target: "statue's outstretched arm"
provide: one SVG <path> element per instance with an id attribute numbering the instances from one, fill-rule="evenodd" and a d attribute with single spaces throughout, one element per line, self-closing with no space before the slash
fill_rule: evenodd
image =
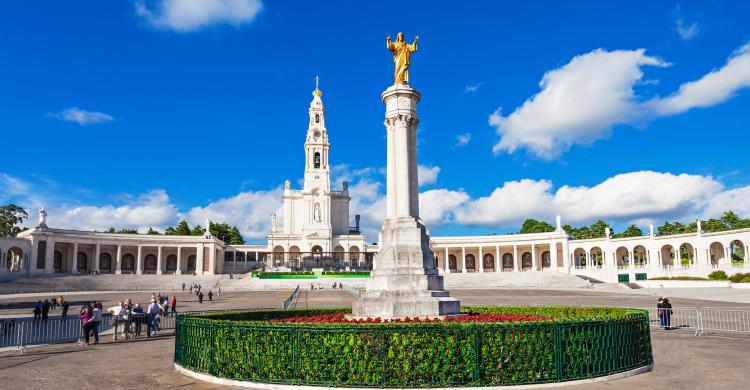
<path id="1" fill-rule="evenodd" d="M 411 46 L 411 50 L 413 51 L 417 51 L 417 45 L 419 38 L 419 36 L 417 35 L 414 40 L 412 45 Z"/>
<path id="2" fill-rule="evenodd" d="M 388 34 L 386 34 L 386 47 L 389 51 L 391 48 L 391 42 L 390 35 Z"/>

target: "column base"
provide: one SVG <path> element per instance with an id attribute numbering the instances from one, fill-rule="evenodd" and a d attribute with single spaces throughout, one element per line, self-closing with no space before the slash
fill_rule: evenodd
<path id="1" fill-rule="evenodd" d="M 161 270 L 157 270 L 156 273 L 156 275 L 162 275 L 162 271 Z"/>
<path id="2" fill-rule="evenodd" d="M 182 272 L 180 270 L 176 270 L 175 273 L 177 275 L 182 275 Z"/>
<path id="3" fill-rule="evenodd" d="M 116 269 L 115 274 L 119 275 L 123 273 L 122 272 L 121 270 L 117 270 Z"/>
<path id="4" fill-rule="evenodd" d="M 460 314 L 460 302 L 443 289 L 443 278 L 435 267 L 435 260 L 429 247 L 429 239 L 424 226 L 413 218 L 409 217 L 386 221 L 382 229 L 383 247 L 374 258 L 372 273 L 367 285 L 367 290 L 364 296 L 352 304 L 352 317 L 357 318 L 377 317 L 389 319 L 409 317 L 426 318 Z"/>

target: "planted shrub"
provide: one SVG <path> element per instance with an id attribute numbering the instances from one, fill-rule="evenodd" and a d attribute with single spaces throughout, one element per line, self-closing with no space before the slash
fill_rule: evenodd
<path id="1" fill-rule="evenodd" d="M 743 283 L 744 278 L 750 278 L 750 273 L 737 273 L 728 278 L 730 281 L 734 283 Z"/>
<path id="2" fill-rule="evenodd" d="M 719 270 L 711 272 L 708 276 L 708 280 L 728 280 L 728 276 L 727 275 L 724 271 Z"/>
<path id="3" fill-rule="evenodd" d="M 176 326 L 175 362 L 188 369 L 223 378 L 255 382 L 299 385 L 393 387 L 481 386 L 557 382 L 607 375 L 649 365 L 652 361 L 648 316 L 644 310 L 613 308 L 559 307 L 499 307 L 477 306 L 461 308 L 463 312 L 483 321 L 424 321 L 380 322 L 373 319 L 357 322 L 341 321 L 350 309 L 319 309 L 276 311 L 253 311 L 200 314 L 178 316 Z"/>

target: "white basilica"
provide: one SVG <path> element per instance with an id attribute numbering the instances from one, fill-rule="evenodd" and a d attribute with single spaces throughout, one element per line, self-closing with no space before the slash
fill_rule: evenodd
<path id="1" fill-rule="evenodd" d="M 47 227 L 45 210 L 40 210 L 39 224 L 13 238 L 0 238 L 0 275 L 11 278 L 15 275 L 108 273 L 115 274 L 217 274 L 247 271 L 256 267 L 272 270 L 364 270 L 372 268 L 372 256 L 380 250 L 377 244 L 367 245 L 355 218 L 355 226 L 350 228 L 349 193 L 345 181 L 340 190 L 331 190 L 329 153 L 330 146 L 321 91 L 316 87 L 308 112 L 309 120 L 304 147 L 305 151 L 304 182 L 301 189 L 292 189 L 290 180 L 285 185 L 281 222 L 274 214 L 266 245 L 229 245 L 212 236 L 185 236 L 106 233 L 53 228 Z M 713 270 L 725 270 L 728 274 L 750 271 L 750 228 L 719 232 L 703 232 L 699 225 L 696 233 L 663 236 L 655 235 L 652 227 L 647 236 L 613 239 L 609 233 L 603 238 L 575 240 L 563 231 L 558 215 L 556 231 L 547 233 L 476 236 L 430 237 L 430 244 L 440 273 L 557 272 L 570 275 L 578 275 L 607 282 L 629 282 L 659 276 L 705 276 Z"/>
<path id="2" fill-rule="evenodd" d="M 277 216 L 273 214 L 271 233 L 267 236 L 268 248 L 273 254 L 272 260 L 268 265 L 275 269 L 307 269 L 318 268 L 357 269 L 366 267 L 362 253 L 366 251 L 365 238 L 359 231 L 358 216 L 354 227 L 350 229 L 348 182 L 343 182 L 342 190 L 332 190 L 330 179 L 330 144 L 325 119 L 325 108 L 322 101 L 322 93 L 317 84 L 308 112 L 309 120 L 304 147 L 305 155 L 305 166 L 303 187 L 299 190 L 291 188 L 291 181 L 286 180 L 283 196 L 283 226 L 277 226 Z"/>

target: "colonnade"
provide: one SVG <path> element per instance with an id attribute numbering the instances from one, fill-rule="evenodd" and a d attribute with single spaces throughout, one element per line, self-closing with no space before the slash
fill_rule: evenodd
<path id="1" fill-rule="evenodd" d="M 437 262 L 436 267 L 447 273 L 498 272 L 511 272 L 556 270 L 567 266 L 566 256 L 562 256 L 564 243 L 556 240 L 550 240 L 536 243 L 516 243 L 508 245 L 504 243 L 460 244 L 444 244 L 438 242 L 432 245 L 432 250 Z"/>

